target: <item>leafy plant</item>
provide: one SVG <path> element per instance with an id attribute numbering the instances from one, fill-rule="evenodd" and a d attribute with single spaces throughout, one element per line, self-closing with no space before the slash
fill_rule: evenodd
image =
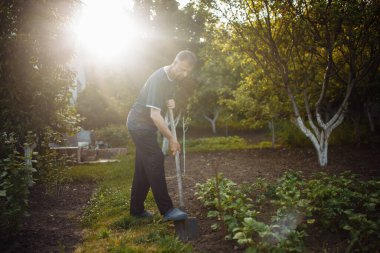
<path id="1" fill-rule="evenodd" d="M 46 187 L 47 193 L 59 195 L 60 192 L 64 184 L 72 180 L 70 172 L 71 168 L 75 161 L 75 155 L 69 155 L 65 153 L 60 153 L 58 150 L 52 149 L 49 146 L 50 142 L 61 142 L 61 137 L 56 133 L 47 127 L 44 139 L 41 144 L 41 152 L 38 154 L 36 167 L 38 172 L 38 178 L 44 185 Z"/>
<path id="2" fill-rule="evenodd" d="M 256 194 L 253 201 L 236 183 L 219 175 L 219 188 L 222 208 L 217 207 L 217 195 L 215 185 L 215 179 L 209 179 L 203 184 L 197 184 L 197 190 L 196 194 L 201 202 L 210 209 L 208 217 L 219 217 L 221 208 L 224 212 L 223 221 L 229 230 L 226 239 L 234 239 L 240 245 L 247 247 L 247 252 L 305 252 L 304 239 L 307 235 L 308 228 L 312 226 L 322 229 L 327 229 L 346 234 L 345 245 L 345 252 L 376 252 L 380 244 L 378 239 L 380 235 L 380 181 L 371 180 L 366 182 L 358 179 L 355 175 L 347 172 L 340 175 L 329 175 L 322 173 L 316 174 L 311 180 L 305 180 L 300 172 L 287 171 L 275 184 L 270 184 L 259 178 L 251 187 L 243 186 Z M 259 210 L 265 205 L 274 206 L 276 212 L 272 215 L 270 224 L 258 219 Z M 213 225 L 214 230 L 220 227 Z"/>
<path id="3" fill-rule="evenodd" d="M 27 163 L 26 159 L 31 160 L 32 157 L 26 157 L 17 151 L 17 147 L 16 145 L 17 141 L 13 134 L 6 135 L 4 132 L 0 137 L 2 149 L 6 151 L 5 155 L 0 160 L 0 230 L 2 235 L 7 236 L 14 234 L 21 228 L 21 220 L 27 213 L 27 209 L 29 193 L 29 189 L 34 183 L 32 175 L 36 171 L 31 164 Z"/>

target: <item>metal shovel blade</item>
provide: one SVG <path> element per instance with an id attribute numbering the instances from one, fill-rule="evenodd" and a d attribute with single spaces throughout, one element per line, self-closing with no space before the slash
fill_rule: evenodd
<path id="1" fill-rule="evenodd" d="M 197 219 L 194 217 L 188 217 L 187 219 L 178 221 L 174 221 L 175 229 L 176 234 L 181 241 L 187 241 L 197 239 L 199 236 L 199 231 Z"/>

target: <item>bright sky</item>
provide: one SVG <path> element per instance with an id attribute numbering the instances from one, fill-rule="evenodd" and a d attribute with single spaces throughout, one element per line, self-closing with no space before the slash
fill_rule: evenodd
<path id="1" fill-rule="evenodd" d="M 141 29 L 138 27 L 138 23 L 133 21 L 128 14 L 133 5 L 133 0 L 82 0 L 84 7 L 76 23 L 75 30 L 80 46 L 84 48 L 94 55 L 99 57 L 111 59 L 120 54 L 127 49 L 133 47 L 135 39 L 139 34 Z M 190 0 L 179 0 L 180 8 L 187 4 Z"/>
<path id="2" fill-rule="evenodd" d="M 112 57 L 119 54 L 127 48 L 132 46 L 133 39 L 138 33 L 137 23 L 130 19 L 128 12 L 132 6 L 132 1 L 118 0 L 110 0 L 106 1 L 96 0 L 82 0 L 85 5 L 78 20 L 75 30 L 81 47 L 86 48 L 91 53 L 103 57 Z"/>

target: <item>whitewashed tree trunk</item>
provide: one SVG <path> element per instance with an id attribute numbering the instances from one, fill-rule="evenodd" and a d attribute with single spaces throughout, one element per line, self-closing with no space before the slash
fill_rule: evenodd
<path id="1" fill-rule="evenodd" d="M 213 134 L 216 134 L 216 122 L 219 116 L 219 111 L 217 108 L 214 112 L 214 116 L 215 117 L 211 118 L 204 114 L 205 115 L 203 115 L 206 120 L 211 124 Z"/>
<path id="2" fill-rule="evenodd" d="M 275 146 L 275 129 L 274 122 L 273 118 L 272 118 L 268 125 L 269 125 L 269 129 L 271 130 L 272 138 L 272 147 L 274 150 Z"/>
<path id="3" fill-rule="evenodd" d="M 33 167 L 32 162 L 32 157 L 33 151 L 36 146 L 36 144 L 34 143 L 30 145 L 24 145 L 23 150 L 24 148 L 25 165 L 29 168 Z"/>
<path id="4" fill-rule="evenodd" d="M 169 147 L 169 143 L 167 138 L 165 137 L 163 137 L 162 146 L 162 151 L 164 155 L 166 155 L 168 151 Z M 175 121 L 174 121 L 176 128 L 178 124 L 181 117 L 181 113 L 179 113 L 175 119 Z M 168 114 L 167 112 L 164 118 L 166 125 L 169 127 L 170 124 Z"/>

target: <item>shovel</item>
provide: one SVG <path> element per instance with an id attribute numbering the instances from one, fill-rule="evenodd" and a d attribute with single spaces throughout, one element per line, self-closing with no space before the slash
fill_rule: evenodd
<path id="1" fill-rule="evenodd" d="M 176 234 L 180 240 L 185 241 L 195 239 L 199 237 L 199 232 L 197 220 L 195 217 L 188 217 L 187 219 L 178 221 L 174 221 L 175 228 Z M 182 175 L 181 171 L 180 164 L 179 152 L 177 151 L 175 155 L 176 172 L 179 194 L 179 199 L 180 209 L 184 210 L 183 188 L 182 185 Z M 174 121 L 173 110 L 169 108 L 169 115 L 171 128 L 171 132 L 176 141 L 177 138 Z"/>

